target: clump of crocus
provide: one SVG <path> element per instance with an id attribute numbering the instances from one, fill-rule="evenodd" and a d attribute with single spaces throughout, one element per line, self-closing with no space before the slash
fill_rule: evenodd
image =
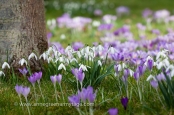
<path id="1" fill-rule="evenodd" d="M 118 113 L 118 109 L 116 108 L 110 108 L 108 111 L 109 115 L 117 115 Z"/>
<path id="2" fill-rule="evenodd" d="M 79 107 L 80 103 L 80 99 L 82 102 L 86 102 L 88 100 L 89 103 L 94 103 L 96 96 L 96 92 L 94 93 L 93 87 L 89 86 L 86 88 L 82 88 L 82 90 L 77 92 L 79 93 L 77 95 L 73 95 L 69 97 L 68 98 L 69 102 L 74 106 L 75 106 L 80 113 L 81 113 Z M 91 105 L 89 108 L 89 111 L 90 115 L 93 115 L 93 109 Z"/>
<path id="3" fill-rule="evenodd" d="M 128 97 L 122 97 L 121 100 L 121 102 L 125 110 L 127 109 L 128 101 Z"/>
<path id="4" fill-rule="evenodd" d="M 82 86 L 83 84 L 82 83 L 84 79 L 85 75 L 83 71 L 81 70 L 83 69 L 74 68 L 73 70 L 72 68 L 72 72 L 75 77 L 76 77 L 77 83 L 77 90 L 78 88 L 78 80 L 80 82 L 81 88 L 82 90 Z"/>
<path id="5" fill-rule="evenodd" d="M 40 80 L 42 76 L 42 72 L 36 72 L 32 74 L 28 79 L 32 84 L 34 88 L 35 95 L 36 101 L 37 99 L 35 89 L 35 83 L 37 80 L 39 87 L 39 89 L 41 93 L 43 100 L 44 98 L 44 97 L 42 93 L 42 91 L 40 85 Z"/>
<path id="6" fill-rule="evenodd" d="M 28 101 L 27 97 L 30 92 L 30 88 L 29 87 L 25 87 L 17 85 L 15 87 L 16 92 L 17 92 L 20 99 L 21 104 L 22 103 L 21 98 L 21 94 L 25 97 L 27 104 L 28 102 Z M 30 115 L 31 115 L 29 108 L 29 106 L 27 106 L 27 107 L 29 114 Z"/>
<path id="7" fill-rule="evenodd" d="M 60 83 L 59 84 L 62 95 L 64 101 L 64 98 L 61 85 L 62 77 L 62 75 L 60 73 L 59 75 L 55 75 L 50 77 L 51 80 L 54 86 L 55 89 L 56 99 L 57 102 L 57 94 L 56 91 L 57 93 L 56 88 L 56 82 Z"/>

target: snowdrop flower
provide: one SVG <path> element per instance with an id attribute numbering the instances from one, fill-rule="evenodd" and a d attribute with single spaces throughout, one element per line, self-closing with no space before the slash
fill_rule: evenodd
<path id="1" fill-rule="evenodd" d="M 98 60 L 98 65 L 101 66 L 102 66 L 102 64 L 100 60 Z"/>
<path id="2" fill-rule="evenodd" d="M 10 67 L 8 63 L 6 62 L 4 62 L 2 66 L 2 69 L 5 69 L 6 67 L 10 69 Z"/>
<path id="3" fill-rule="evenodd" d="M 64 69 L 66 72 L 66 69 L 63 63 L 61 63 L 58 68 L 58 70 Z"/>
<path id="4" fill-rule="evenodd" d="M 166 55 L 168 51 L 169 50 L 163 50 L 157 54 L 156 59 L 157 60 L 162 57 L 163 58 L 167 58 L 167 55 Z"/>
<path id="5" fill-rule="evenodd" d="M 60 38 L 62 39 L 66 39 L 66 38 L 65 34 L 61 34 Z"/>
<path id="6" fill-rule="evenodd" d="M 39 59 L 43 58 L 45 60 L 49 57 L 47 55 L 44 51 L 44 53 L 40 55 Z"/>
<path id="7" fill-rule="evenodd" d="M 150 74 L 146 80 L 147 81 L 148 81 L 153 78 L 154 80 L 155 78 L 155 76 L 151 75 Z"/>
<path id="8" fill-rule="evenodd" d="M 33 52 L 29 55 L 28 60 L 29 60 L 34 57 L 37 61 L 37 57 L 36 54 L 33 53 Z"/>
<path id="9" fill-rule="evenodd" d="M 47 58 L 48 63 L 50 63 L 50 62 L 54 60 L 52 59 L 54 58 L 51 57 Z"/>
<path id="10" fill-rule="evenodd" d="M 78 64 L 80 65 L 79 70 L 83 69 L 81 70 L 85 71 L 88 71 L 86 66 L 82 64 Z M 88 68 L 90 68 L 89 65 Z"/>
<path id="11" fill-rule="evenodd" d="M 133 70 L 129 69 L 129 72 L 130 76 L 133 76 L 134 72 Z"/>
<path id="12" fill-rule="evenodd" d="M 53 49 L 54 48 L 50 47 L 49 48 L 47 51 L 47 55 L 52 55 L 50 54 L 54 53 Z"/>
<path id="13" fill-rule="evenodd" d="M 24 64 L 24 62 L 27 66 L 27 62 L 23 57 L 19 62 L 19 63 L 22 67 Z"/>
<path id="14" fill-rule="evenodd" d="M 71 64 L 73 61 L 78 62 L 76 59 L 77 58 L 72 58 L 74 59 L 70 59 Z"/>
<path id="15" fill-rule="evenodd" d="M 92 23 L 93 28 L 94 27 L 98 27 L 100 25 L 100 21 L 98 21 L 94 20 Z"/>
<path id="16" fill-rule="evenodd" d="M 2 71 L 0 71 L 0 76 L 4 75 L 5 76 L 4 72 Z"/>
<path id="17" fill-rule="evenodd" d="M 108 51 L 111 55 L 112 54 L 116 53 L 116 49 L 112 47 L 110 47 Z"/>
<path id="18" fill-rule="evenodd" d="M 170 77 L 173 77 L 174 75 L 174 66 L 172 65 L 170 65 L 166 70 L 166 71 L 170 71 Z"/>

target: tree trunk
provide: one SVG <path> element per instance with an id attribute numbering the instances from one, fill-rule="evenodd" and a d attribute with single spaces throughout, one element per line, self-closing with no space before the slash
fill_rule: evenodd
<path id="1" fill-rule="evenodd" d="M 44 8 L 44 0 L 0 0 L 0 56 L 0 61 L 1 65 L 4 61 L 7 61 L 12 66 L 15 68 L 21 67 L 20 66 L 18 62 L 22 58 L 28 59 L 29 54 L 33 52 L 38 54 L 39 55 L 44 52 L 47 48 L 48 46 L 46 36 L 45 20 L 44 13 L 45 15 Z M 30 65 L 37 69 L 40 69 L 40 64 L 35 59 L 31 60 Z"/>

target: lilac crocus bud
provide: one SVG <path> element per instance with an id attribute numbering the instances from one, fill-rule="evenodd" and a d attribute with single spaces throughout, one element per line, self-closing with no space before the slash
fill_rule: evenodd
<path id="1" fill-rule="evenodd" d="M 140 76 L 139 72 L 135 71 L 133 75 L 136 81 L 137 80 L 138 80 Z"/>
<path id="2" fill-rule="evenodd" d="M 116 108 L 110 108 L 108 111 L 109 115 L 117 115 L 118 113 L 118 109 Z"/>
<path id="3" fill-rule="evenodd" d="M 79 95 L 73 95 L 69 97 L 68 98 L 69 101 L 73 106 L 78 107 L 79 107 L 80 99 Z"/>
<path id="4" fill-rule="evenodd" d="M 36 72 L 32 75 L 36 77 L 35 78 L 39 84 L 40 82 L 40 80 L 42 76 L 42 72 Z"/>
<path id="5" fill-rule="evenodd" d="M 158 82 L 156 80 L 152 80 L 150 83 L 152 87 L 156 89 L 158 86 Z"/>
<path id="6" fill-rule="evenodd" d="M 24 74 L 22 75 L 25 76 L 28 72 L 29 71 L 25 68 L 21 69 L 19 69 L 20 73 Z"/>
<path id="7" fill-rule="evenodd" d="M 93 103 L 96 97 L 96 93 L 93 93 L 93 88 L 90 86 L 88 86 L 87 89 L 88 95 L 87 93 L 87 98 L 90 103 Z"/>
<path id="8" fill-rule="evenodd" d="M 27 79 L 33 84 L 31 85 L 34 85 L 36 81 L 36 77 L 32 75 Z"/>
<path id="9" fill-rule="evenodd" d="M 88 94 L 87 96 L 88 92 L 88 90 L 84 88 L 83 87 L 81 92 L 79 91 L 78 90 L 78 94 L 83 102 L 85 102 L 87 98 Z"/>
<path id="10" fill-rule="evenodd" d="M 56 76 L 51 76 L 50 78 L 53 84 L 56 85 L 56 80 L 57 82 Z"/>
<path id="11" fill-rule="evenodd" d="M 28 87 L 23 87 L 22 95 L 23 95 L 26 99 L 30 91 L 30 88 Z"/>
<path id="12" fill-rule="evenodd" d="M 56 79 L 60 85 L 62 79 L 62 75 L 60 73 L 57 77 L 56 75 Z"/>
<path id="13" fill-rule="evenodd" d="M 127 109 L 128 99 L 127 97 L 123 97 L 122 99 L 121 97 L 121 102 L 125 110 Z"/>
<path id="14" fill-rule="evenodd" d="M 17 86 L 16 84 L 15 89 L 19 96 L 21 95 L 23 91 L 23 87 L 18 85 Z"/>
<path id="15" fill-rule="evenodd" d="M 151 70 L 152 70 L 154 64 L 153 60 L 148 59 L 150 60 L 147 61 L 147 65 L 150 71 Z"/>

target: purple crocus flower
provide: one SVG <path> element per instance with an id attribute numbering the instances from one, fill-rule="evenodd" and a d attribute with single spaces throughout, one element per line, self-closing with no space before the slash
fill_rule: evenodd
<path id="1" fill-rule="evenodd" d="M 56 79 L 60 85 L 62 79 L 62 75 L 60 73 L 57 77 L 56 75 Z"/>
<path id="2" fill-rule="evenodd" d="M 16 84 L 15 89 L 19 96 L 21 95 L 23 91 L 23 87 L 18 85 L 17 86 Z"/>
<path id="3" fill-rule="evenodd" d="M 30 91 L 30 88 L 28 87 L 23 87 L 22 95 L 23 95 L 26 99 Z"/>
<path id="4" fill-rule="evenodd" d="M 128 99 L 127 97 L 123 97 L 122 99 L 121 97 L 121 102 L 125 110 L 127 109 Z"/>
<path id="5" fill-rule="evenodd" d="M 42 72 L 35 72 L 33 75 L 36 79 L 39 84 L 40 82 L 40 80 L 42 76 Z"/>
<path id="6" fill-rule="evenodd" d="M 113 25 L 111 24 L 101 24 L 98 28 L 99 31 L 108 30 L 112 29 Z"/>
<path id="7" fill-rule="evenodd" d="M 135 71 L 133 75 L 136 81 L 137 80 L 138 80 L 140 76 L 139 72 L 137 71 Z"/>
<path id="8" fill-rule="evenodd" d="M 147 67 L 148 65 L 149 70 L 152 70 L 154 64 L 153 60 L 149 59 L 147 62 Z"/>
<path id="9" fill-rule="evenodd" d="M 25 76 L 28 72 L 29 71 L 25 68 L 21 69 L 19 69 L 20 73 L 24 74 L 22 75 Z"/>
<path id="10" fill-rule="evenodd" d="M 83 88 L 82 89 L 81 93 L 79 90 L 78 93 L 78 94 L 83 102 L 85 102 L 87 98 L 88 94 L 88 93 L 87 89 Z"/>
<path id="11" fill-rule="evenodd" d="M 57 80 L 56 77 L 57 76 L 51 76 L 50 78 L 53 84 L 55 85 Z"/>
<path id="12" fill-rule="evenodd" d="M 84 44 L 80 42 L 75 42 L 74 44 L 73 42 L 72 48 L 76 51 L 80 50 L 79 49 L 84 47 Z"/>
<path id="13" fill-rule="evenodd" d="M 32 75 L 27 79 L 33 84 L 31 85 L 34 85 L 36 81 L 36 77 Z"/>
<path id="14" fill-rule="evenodd" d="M 88 94 L 87 98 L 90 103 L 93 103 L 96 97 L 96 93 L 93 93 L 93 88 L 90 86 L 88 86 L 87 89 Z"/>
<path id="15" fill-rule="evenodd" d="M 158 82 L 154 80 L 153 79 L 150 83 L 152 87 L 156 89 L 158 86 Z"/>
<path id="16" fill-rule="evenodd" d="M 101 16 L 102 15 L 102 11 L 99 9 L 97 9 L 94 11 L 94 15 L 97 16 Z"/>
<path id="17" fill-rule="evenodd" d="M 80 99 L 79 95 L 73 95 L 69 97 L 68 98 L 69 101 L 73 106 L 78 107 L 79 107 Z"/>
<path id="18" fill-rule="evenodd" d="M 118 109 L 116 108 L 110 108 L 108 111 L 109 115 L 117 115 L 118 113 Z"/>
<path id="19" fill-rule="evenodd" d="M 73 69 L 72 70 L 73 75 L 77 78 L 75 79 L 79 80 L 81 83 L 84 79 L 85 75 L 83 71 L 82 70 L 81 68 L 80 70 L 77 68 Z"/>

